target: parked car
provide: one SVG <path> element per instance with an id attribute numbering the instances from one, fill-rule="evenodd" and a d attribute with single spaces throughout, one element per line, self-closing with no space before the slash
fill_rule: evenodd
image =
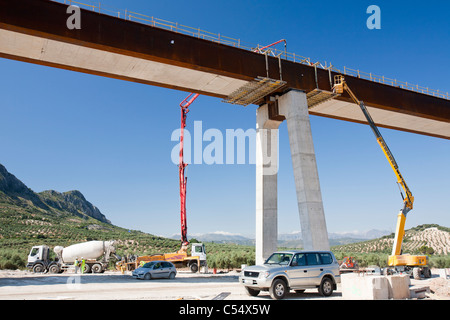
<path id="1" fill-rule="evenodd" d="M 239 278 L 239 282 L 244 286 L 248 294 L 252 296 L 257 296 L 262 291 L 269 291 L 270 295 L 273 299 L 283 299 L 290 289 L 296 292 L 302 292 L 306 289 L 317 288 L 320 294 L 324 296 L 330 296 L 336 288 L 340 280 L 339 265 L 334 255 L 331 251 L 282 251 L 273 253 L 262 265 L 248 266 L 243 269 Z"/>
<path id="2" fill-rule="evenodd" d="M 133 278 L 147 280 L 161 278 L 165 278 L 174 279 L 177 273 L 175 266 L 171 262 L 165 261 L 151 261 L 136 269 L 132 273 Z"/>

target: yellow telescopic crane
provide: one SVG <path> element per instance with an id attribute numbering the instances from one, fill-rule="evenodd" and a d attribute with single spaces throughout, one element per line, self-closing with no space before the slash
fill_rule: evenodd
<path id="1" fill-rule="evenodd" d="M 397 163 L 394 157 L 368 111 L 363 101 L 358 100 L 355 95 L 348 86 L 343 75 L 336 75 L 334 78 L 334 84 L 333 91 L 338 94 L 342 94 L 345 90 L 355 103 L 359 105 L 371 128 L 376 137 L 377 141 L 380 146 L 396 176 L 398 185 L 399 184 L 404 192 L 400 192 L 403 200 L 403 207 L 398 214 L 394 243 L 391 256 L 389 256 L 388 265 L 393 268 L 389 268 L 385 269 L 387 274 L 394 272 L 405 272 L 411 274 L 417 279 L 423 276 L 427 278 L 432 276 L 428 267 L 426 267 L 428 260 L 427 256 L 419 256 L 406 254 L 402 254 L 402 244 L 405 232 L 405 223 L 408 212 L 413 209 L 414 198 L 411 192 L 399 170 Z"/>

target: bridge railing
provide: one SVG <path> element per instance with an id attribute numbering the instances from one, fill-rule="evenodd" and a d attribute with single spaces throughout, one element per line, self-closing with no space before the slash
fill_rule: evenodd
<path id="1" fill-rule="evenodd" d="M 120 18 L 176 32 L 218 43 L 243 49 L 251 51 L 264 47 L 260 45 L 255 46 L 243 42 L 239 39 L 233 38 L 192 27 L 161 19 L 127 10 L 119 9 L 114 9 L 106 6 L 102 6 L 100 2 L 93 4 L 85 3 L 91 1 L 85 0 L 51 0 L 53 1 L 63 3 L 70 5 L 76 5 L 82 8 Z M 263 53 L 287 60 L 311 66 L 316 66 L 323 69 L 372 81 L 433 96 L 450 100 L 450 94 L 441 90 L 437 90 L 411 83 L 401 81 L 383 76 L 381 76 L 355 69 L 349 68 L 344 66 L 342 69 L 338 69 L 330 63 L 314 62 L 308 57 L 306 57 L 274 48 L 273 47 Z"/>

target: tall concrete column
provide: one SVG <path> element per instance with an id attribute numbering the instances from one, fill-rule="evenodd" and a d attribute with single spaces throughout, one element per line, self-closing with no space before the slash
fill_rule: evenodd
<path id="1" fill-rule="evenodd" d="M 278 161 L 278 128 L 282 121 L 269 120 L 268 105 L 263 105 L 257 109 L 256 142 L 256 233 L 256 264 L 262 264 L 273 252 L 277 250 L 277 237 L 278 233 L 277 214 L 277 183 Z"/>
<path id="2" fill-rule="evenodd" d="M 278 98 L 278 103 L 279 113 L 286 117 L 291 153 L 296 189 L 301 228 L 303 241 L 303 246 L 305 250 L 329 250 L 329 243 L 321 193 L 315 154 L 309 117 L 306 95 L 303 91 L 292 90 Z"/>

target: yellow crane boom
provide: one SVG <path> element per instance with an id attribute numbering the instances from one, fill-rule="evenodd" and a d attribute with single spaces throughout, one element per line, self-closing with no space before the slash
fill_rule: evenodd
<path id="1" fill-rule="evenodd" d="M 414 198 L 411 192 L 399 170 L 397 163 L 393 155 L 369 113 L 363 101 L 359 100 L 348 86 L 343 75 L 336 75 L 334 78 L 334 85 L 333 90 L 335 93 L 342 94 L 345 90 L 355 103 L 359 105 L 376 137 L 376 139 L 387 159 L 397 178 L 397 182 L 402 188 L 405 194 L 401 193 L 403 201 L 403 207 L 398 214 L 397 221 L 396 230 L 392 252 L 388 262 L 389 266 L 425 266 L 427 263 L 427 256 L 418 256 L 402 255 L 402 243 L 404 238 L 406 217 L 408 212 L 413 209 Z"/>

